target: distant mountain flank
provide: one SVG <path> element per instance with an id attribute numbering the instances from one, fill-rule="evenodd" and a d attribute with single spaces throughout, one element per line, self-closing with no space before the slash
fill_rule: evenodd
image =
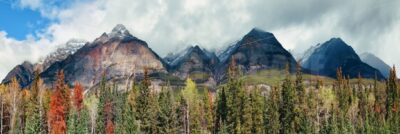
<path id="1" fill-rule="evenodd" d="M 301 62 L 301 66 L 311 71 L 312 74 L 321 75 L 331 77 L 336 77 L 336 71 L 339 67 L 343 69 L 343 74 L 352 78 L 357 78 L 359 74 L 364 78 L 375 78 L 375 74 L 378 79 L 384 79 L 384 76 L 380 72 L 380 71 L 365 63 L 361 61 L 360 57 L 356 53 L 351 46 L 347 45 L 342 39 L 338 38 L 333 38 L 323 43 L 309 49 L 304 58 Z"/>
<path id="2" fill-rule="evenodd" d="M 391 67 L 382 60 L 374 55 L 375 54 L 368 53 L 364 53 L 360 55 L 361 60 L 371 66 L 379 70 L 385 78 L 388 78 L 389 76 L 389 74 Z"/>

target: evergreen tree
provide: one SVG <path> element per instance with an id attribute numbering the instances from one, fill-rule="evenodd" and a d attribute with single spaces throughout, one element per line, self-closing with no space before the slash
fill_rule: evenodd
<path id="1" fill-rule="evenodd" d="M 220 132 L 219 131 L 221 127 L 222 129 L 222 122 L 226 122 L 227 120 L 227 112 L 228 108 L 227 103 L 227 98 L 225 90 L 225 88 L 221 88 L 223 89 L 219 90 L 217 99 L 216 103 L 216 108 L 215 113 L 216 111 L 215 118 L 214 123 L 215 121 L 214 129 L 214 133 Z M 228 127 L 225 125 L 224 123 L 225 127 Z"/>
<path id="2" fill-rule="evenodd" d="M 254 89 L 251 95 L 251 101 L 252 113 L 251 111 L 252 117 L 252 125 L 251 132 L 254 133 L 265 133 L 264 130 L 263 125 L 264 127 L 264 120 L 263 116 L 264 112 L 264 100 L 263 100 L 264 98 L 259 90 L 260 89 Z"/>
<path id="3" fill-rule="evenodd" d="M 206 128 L 207 132 L 209 133 L 213 132 L 214 119 L 213 116 L 214 118 L 213 112 L 214 114 L 214 108 L 212 98 L 212 94 L 207 90 L 209 89 L 205 89 L 204 91 L 203 98 L 203 104 L 204 117 L 203 121 L 205 125 L 204 128 Z"/>
<path id="4" fill-rule="evenodd" d="M 137 98 L 137 104 L 136 102 L 137 108 L 137 117 L 140 122 L 140 126 L 141 132 L 148 133 L 156 133 L 157 125 L 156 121 L 157 117 L 157 105 L 158 107 L 157 100 L 155 94 L 153 94 L 149 88 L 150 84 L 151 84 L 150 81 L 147 68 L 145 68 L 144 78 L 139 87 L 139 94 Z"/>
<path id="5" fill-rule="evenodd" d="M 280 133 L 281 124 L 280 123 L 280 112 L 279 112 L 281 101 L 281 94 L 279 89 L 274 87 L 273 87 L 270 92 L 267 100 L 266 98 L 265 107 L 265 115 L 264 113 L 265 126 L 264 124 L 265 133 L 273 134 L 277 134 Z"/>
<path id="6" fill-rule="evenodd" d="M 160 133 L 178 133 L 178 131 L 175 127 L 178 125 L 177 120 L 177 116 L 175 112 L 176 107 L 175 109 L 174 99 L 170 89 L 168 87 L 167 89 L 163 89 L 159 95 L 158 102 L 160 110 L 159 110 L 157 115 L 158 125 L 157 132 Z"/>
<path id="7" fill-rule="evenodd" d="M 111 101 L 110 95 L 111 93 L 110 89 L 106 87 L 106 79 L 104 74 L 100 83 L 100 87 L 98 88 L 101 90 L 97 90 L 99 98 L 99 102 L 97 103 L 97 107 L 96 112 L 97 110 L 96 123 L 96 133 L 102 133 L 104 134 L 106 129 L 106 121 L 107 123 L 106 116 L 107 116 L 105 112 L 105 104 L 110 101 Z"/>
<path id="8" fill-rule="evenodd" d="M 253 108 L 252 105 L 254 97 L 253 94 L 247 95 L 246 93 L 243 98 L 243 102 L 242 107 L 238 110 L 240 110 L 241 116 L 240 121 L 236 127 L 242 131 L 235 131 L 238 133 L 252 133 L 253 125 L 253 120 L 252 120 L 254 116 L 252 112 L 253 112 Z"/>
<path id="9" fill-rule="evenodd" d="M 400 119 L 399 110 L 400 103 L 399 96 L 400 98 L 399 90 L 397 86 L 397 79 L 395 67 L 393 67 L 390 72 L 390 74 L 388 79 L 386 82 L 386 92 L 387 96 L 386 103 L 386 119 L 390 125 L 389 125 L 391 133 L 400 133 L 400 124 L 399 117 Z"/>
<path id="10" fill-rule="evenodd" d="M 306 92 L 303 83 L 303 79 L 301 70 L 301 66 L 298 64 L 297 63 L 296 72 L 295 88 L 296 90 L 296 99 L 297 99 L 295 103 L 295 121 L 296 132 L 301 133 L 311 133 L 311 129 L 310 118 L 308 115 L 308 107 L 306 101 Z"/>
<path id="11" fill-rule="evenodd" d="M 284 81 L 282 85 L 282 102 L 280 107 L 280 111 L 281 115 L 280 114 L 281 128 L 281 133 L 296 133 L 295 126 L 295 119 L 296 115 L 295 110 L 296 96 L 296 92 L 293 87 L 291 82 L 290 77 L 289 71 L 287 71 L 287 76 Z"/>
<path id="12" fill-rule="evenodd" d="M 227 84 L 226 85 L 227 106 L 227 111 L 226 126 L 230 128 L 228 129 L 229 133 L 242 133 L 237 130 L 241 129 L 242 132 L 241 126 L 242 127 L 243 127 L 243 123 L 247 123 L 243 120 L 248 118 L 243 118 L 243 116 L 248 113 L 242 113 L 244 112 L 243 108 L 245 107 L 246 101 L 248 101 L 245 95 L 246 95 L 242 85 L 242 81 L 239 78 L 239 71 L 235 64 L 234 60 L 232 58 L 232 61 L 228 69 L 228 75 L 229 75 Z M 237 129 L 234 128 L 239 128 Z"/>
<path id="13" fill-rule="evenodd" d="M 28 112 L 26 124 L 24 132 L 27 134 L 36 134 L 45 133 L 44 127 L 44 123 L 42 117 L 43 117 L 40 104 L 43 94 L 42 95 L 39 91 L 43 89 L 39 89 L 41 84 L 41 81 L 37 72 L 35 70 L 35 77 L 32 83 L 31 90 L 31 94 L 30 101 L 27 102 L 28 108 L 29 109 Z"/>

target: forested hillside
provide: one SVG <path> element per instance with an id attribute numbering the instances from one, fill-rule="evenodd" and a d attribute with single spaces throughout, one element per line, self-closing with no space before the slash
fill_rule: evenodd
<path id="1" fill-rule="evenodd" d="M 43 86 L 43 82 L 37 74 L 30 88 L 21 89 L 15 77 L 9 85 L 1 85 L 0 89 L 1 115 L 0 129 L 2 133 L 14 133 L 37 134 L 41 133 L 64 134 L 78 134 L 85 133 L 100 134 L 104 133 L 108 134 L 161 133 L 207 134 L 242 133 L 269 133 L 273 134 L 280 133 L 284 134 L 289 133 L 400 133 L 400 105 L 398 83 L 394 67 L 390 71 L 390 77 L 384 82 L 375 80 L 373 84 L 366 84 L 362 78 L 358 78 L 354 85 L 347 77 L 342 75 L 341 67 L 337 69 L 337 80 L 332 84 L 324 84 L 323 79 L 318 79 L 310 86 L 305 86 L 300 67 L 299 65 L 295 74 L 295 79 L 291 79 L 289 71 L 287 71 L 285 80 L 267 90 L 246 88 L 247 83 L 239 79 L 241 72 L 232 62 L 228 69 L 228 78 L 227 83 L 222 85 L 215 91 L 210 91 L 205 88 L 197 88 L 195 82 L 188 78 L 183 88 L 175 89 L 167 85 L 160 91 L 150 90 L 150 78 L 145 68 L 144 79 L 139 83 L 133 83 L 131 88 L 118 92 L 115 85 L 106 83 L 104 77 L 99 87 L 94 91 L 85 93 L 78 80 L 73 87 L 69 87 L 65 84 L 63 71 L 58 71 L 56 84 L 51 89 L 47 89 Z"/>

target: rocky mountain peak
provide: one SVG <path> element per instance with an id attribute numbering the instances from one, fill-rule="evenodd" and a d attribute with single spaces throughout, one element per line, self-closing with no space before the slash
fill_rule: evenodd
<path id="1" fill-rule="evenodd" d="M 134 36 L 130 34 L 130 33 L 127 29 L 123 24 L 117 24 L 112 30 L 109 34 L 109 37 L 113 38 L 117 37 L 116 38 L 124 39 L 122 38 L 135 38 Z"/>

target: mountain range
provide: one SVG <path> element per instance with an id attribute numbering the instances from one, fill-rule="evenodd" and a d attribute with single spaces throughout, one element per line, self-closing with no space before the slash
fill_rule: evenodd
<path id="1" fill-rule="evenodd" d="M 57 50 L 37 63 L 24 62 L 11 70 L 1 83 L 9 83 L 13 77 L 16 77 L 22 87 L 28 86 L 33 79 L 35 70 L 44 81 L 46 86 L 52 87 L 56 79 L 56 74 L 59 70 L 63 70 L 65 74 L 65 80 L 70 85 L 74 85 L 75 82 L 79 82 L 87 89 L 96 88 L 103 77 L 109 82 L 113 83 L 122 88 L 130 86 L 131 82 L 141 80 L 145 69 L 149 71 L 153 87 L 156 88 L 161 85 L 169 83 L 179 85 L 188 77 L 193 78 L 196 82 L 212 88 L 222 83 L 226 80 L 226 71 L 229 65 L 233 60 L 245 76 L 263 70 L 284 70 L 288 64 L 291 72 L 295 71 L 297 62 L 290 52 L 285 49 L 272 33 L 266 32 L 257 28 L 252 29 L 237 42 L 218 54 L 195 45 L 187 48 L 180 52 L 168 54 L 166 57 L 162 58 L 150 48 L 146 42 L 136 37 L 129 33 L 125 26 L 118 24 L 108 33 L 104 33 L 93 41 L 89 42 L 73 40 L 67 43 L 66 47 L 57 49 Z M 305 73 L 332 77 L 336 77 L 336 69 L 341 67 L 345 75 L 353 78 L 358 77 L 358 74 L 365 78 L 372 78 L 385 79 L 385 67 L 374 66 L 381 64 L 377 57 L 361 59 L 352 48 L 339 38 L 333 38 L 326 42 L 312 47 L 304 54 L 299 62 Z"/>

